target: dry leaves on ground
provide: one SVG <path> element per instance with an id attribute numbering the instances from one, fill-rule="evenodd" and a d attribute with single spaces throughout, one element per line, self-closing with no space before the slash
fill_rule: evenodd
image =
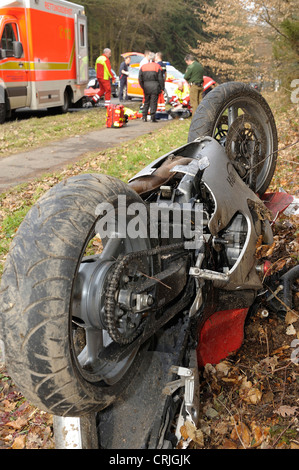
<path id="1" fill-rule="evenodd" d="M 16 388 L 13 382 L 6 372 L 4 365 L 0 363 L 0 449 L 10 448 L 15 449 L 54 449 L 53 428 L 53 420 L 51 415 L 39 410 L 27 401 Z"/>

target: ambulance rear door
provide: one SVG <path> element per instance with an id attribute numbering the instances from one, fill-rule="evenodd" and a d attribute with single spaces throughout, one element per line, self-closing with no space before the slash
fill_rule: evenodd
<path id="1" fill-rule="evenodd" d="M 83 85 L 87 83 L 88 79 L 88 51 L 87 28 L 87 19 L 85 15 L 75 14 L 75 30 L 76 52 L 76 80 L 78 85 Z"/>

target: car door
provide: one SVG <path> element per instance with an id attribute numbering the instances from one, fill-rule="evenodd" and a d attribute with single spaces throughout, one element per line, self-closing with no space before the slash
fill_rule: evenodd
<path id="1" fill-rule="evenodd" d="M 143 91 L 141 87 L 140 86 L 138 79 L 139 72 L 139 68 L 135 67 L 129 67 L 129 75 L 127 81 L 127 95 L 130 97 L 143 97 Z"/>

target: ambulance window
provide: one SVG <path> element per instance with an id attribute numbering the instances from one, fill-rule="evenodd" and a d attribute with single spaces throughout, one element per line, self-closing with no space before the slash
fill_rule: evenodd
<path id="1" fill-rule="evenodd" d="M 85 47 L 85 25 L 81 24 L 80 25 L 80 45 L 81 47 Z"/>
<path id="2" fill-rule="evenodd" d="M 17 28 L 16 24 L 12 23 L 9 23 L 5 25 L 1 39 L 0 43 L 1 41 L 0 47 L 6 51 L 6 57 L 12 57 L 13 55 L 13 41 L 17 41 L 18 39 L 18 35 Z"/>

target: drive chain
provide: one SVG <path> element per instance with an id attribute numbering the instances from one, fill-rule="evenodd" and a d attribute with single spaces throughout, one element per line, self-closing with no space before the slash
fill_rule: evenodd
<path id="1" fill-rule="evenodd" d="M 141 321 L 140 325 L 132 331 L 132 334 L 128 336 L 123 335 L 119 330 L 117 324 L 117 319 L 115 314 L 115 310 L 117 303 L 116 296 L 122 276 L 125 270 L 133 261 L 137 260 L 142 263 L 142 258 L 147 257 L 152 257 L 159 254 L 167 253 L 171 253 L 175 250 L 180 249 L 184 247 L 184 243 L 177 243 L 175 244 L 167 245 L 146 250 L 134 252 L 119 256 L 115 264 L 115 267 L 109 281 L 109 283 L 105 299 L 105 308 L 104 319 L 108 334 L 116 342 L 122 345 L 126 345 L 130 343 L 140 335 L 145 325 L 145 321 Z"/>

